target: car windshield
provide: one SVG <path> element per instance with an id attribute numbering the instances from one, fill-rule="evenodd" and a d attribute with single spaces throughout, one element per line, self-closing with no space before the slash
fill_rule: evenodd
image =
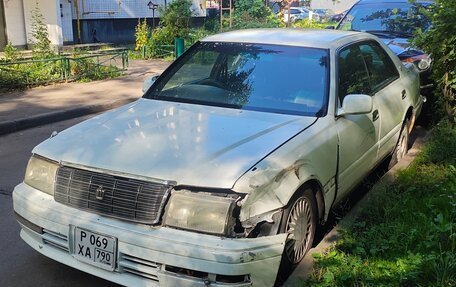
<path id="1" fill-rule="evenodd" d="M 329 63 L 328 50 L 311 48 L 289 46 L 235 43 L 198 42 L 180 58 L 153 84 L 144 97 L 153 99 L 250 110 L 278 113 L 314 116 L 323 116 L 326 112 L 328 88 L 328 69 Z"/>
<path id="2" fill-rule="evenodd" d="M 417 28 L 421 28 L 423 30 L 427 30 L 430 26 L 430 20 L 425 16 L 423 14 L 421 9 L 425 9 L 430 6 L 420 3 L 416 3 L 412 4 L 408 3 L 369 3 L 371 4 L 355 5 L 343 19 L 338 28 L 342 30 L 348 30 L 372 32 L 372 34 L 386 32 L 396 32 L 393 36 L 397 36 L 410 37 Z"/>

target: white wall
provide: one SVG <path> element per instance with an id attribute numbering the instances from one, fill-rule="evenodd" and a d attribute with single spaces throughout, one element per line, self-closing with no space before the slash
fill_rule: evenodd
<path id="1" fill-rule="evenodd" d="M 319 9 L 317 8 L 324 9 L 330 9 L 334 11 L 335 13 L 339 13 L 344 11 L 352 7 L 352 5 L 356 3 L 359 0 L 335 0 L 337 1 L 329 0 L 312 0 L 311 3 L 311 8 L 314 9 Z"/>
<path id="2" fill-rule="evenodd" d="M 22 0 L 4 0 L 6 31 L 8 41 L 12 43 L 12 45 L 17 46 L 23 46 L 27 44 L 27 40 L 24 19 L 23 4 Z"/>
<path id="3" fill-rule="evenodd" d="M 59 4 L 60 4 L 58 0 L 42 0 L 38 1 L 34 0 L 23 0 L 25 24 L 28 42 L 30 43 L 34 42 L 31 36 L 32 25 L 31 16 L 31 11 L 33 11 L 37 2 L 41 12 L 44 18 L 48 29 L 49 37 L 51 44 L 55 46 L 59 45 L 63 45 L 63 38 L 61 24 L 61 16 Z"/>
<path id="4" fill-rule="evenodd" d="M 79 19 L 110 19 L 133 18 L 152 18 L 153 11 L 146 5 L 151 1 L 161 7 L 165 7 L 165 0 L 73 0 L 72 2 L 78 1 L 79 13 Z M 194 16 L 205 16 L 206 14 L 205 10 L 206 0 L 192 0 L 192 5 L 191 9 Z M 73 3 L 73 19 L 77 19 L 76 10 Z M 154 13 L 155 18 L 161 16 L 158 8 Z M 168 6 L 173 0 L 166 0 Z"/>

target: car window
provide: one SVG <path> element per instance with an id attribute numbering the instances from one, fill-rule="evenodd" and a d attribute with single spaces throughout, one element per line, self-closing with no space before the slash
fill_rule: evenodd
<path id="1" fill-rule="evenodd" d="M 359 46 L 365 62 L 369 74 L 372 92 L 375 92 L 381 89 L 399 77 L 399 73 L 389 57 L 386 53 L 377 43 L 370 42 L 368 43 L 364 43 Z"/>
<path id="2" fill-rule="evenodd" d="M 328 50 L 311 48 L 275 45 L 203 42 L 195 45 L 166 71 L 148 91 L 144 97 L 172 101 L 272 112 L 316 116 L 323 116 L 326 112 L 327 108 L 329 64 Z"/>
<path id="3" fill-rule="evenodd" d="M 363 58 L 363 55 L 360 50 L 358 45 L 353 45 L 340 50 L 338 57 L 338 75 L 339 77 L 338 94 L 341 104 L 344 97 L 349 94 L 370 94 L 371 92 L 370 81 L 368 71 Z"/>
<path id="4" fill-rule="evenodd" d="M 196 81 L 204 79 L 209 78 L 212 70 L 213 70 L 214 61 L 218 55 L 218 53 L 211 51 L 202 51 L 201 53 L 194 57 L 189 60 L 186 65 L 181 67 L 171 79 L 165 85 L 164 89 L 169 89 L 177 86 L 183 83 Z"/>
<path id="5" fill-rule="evenodd" d="M 342 30 L 369 31 L 393 31 L 406 33 L 410 35 L 418 28 L 426 30 L 430 27 L 431 23 L 429 19 L 422 13 L 422 9 L 428 9 L 427 5 L 419 3 L 383 3 L 378 3 L 360 4 L 354 6 L 342 20 L 338 28 Z"/>

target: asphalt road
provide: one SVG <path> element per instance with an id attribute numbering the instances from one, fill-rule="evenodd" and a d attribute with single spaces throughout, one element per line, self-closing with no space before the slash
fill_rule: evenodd
<path id="1" fill-rule="evenodd" d="M 34 146 L 50 136 L 53 131 L 61 131 L 91 116 L 74 119 L 18 132 L 0 137 L 0 263 L 0 287 L 7 287 L 34 287 L 38 286 L 55 287 L 98 286 L 96 287 L 119 286 L 112 283 L 73 269 L 43 256 L 24 243 L 19 235 L 20 228 L 14 217 L 11 194 L 15 185 L 22 181 L 28 160 Z"/>

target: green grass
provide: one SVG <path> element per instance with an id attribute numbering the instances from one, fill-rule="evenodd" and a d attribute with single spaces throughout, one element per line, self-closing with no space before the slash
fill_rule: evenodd
<path id="1" fill-rule="evenodd" d="M 314 254 L 316 265 L 313 274 L 303 285 L 308 286 L 456 286 L 456 130 L 443 123 L 434 128 L 432 138 L 411 166 L 400 172 L 396 181 L 373 192 L 358 218 L 352 222 L 343 230 L 342 238 L 327 254 Z"/>

